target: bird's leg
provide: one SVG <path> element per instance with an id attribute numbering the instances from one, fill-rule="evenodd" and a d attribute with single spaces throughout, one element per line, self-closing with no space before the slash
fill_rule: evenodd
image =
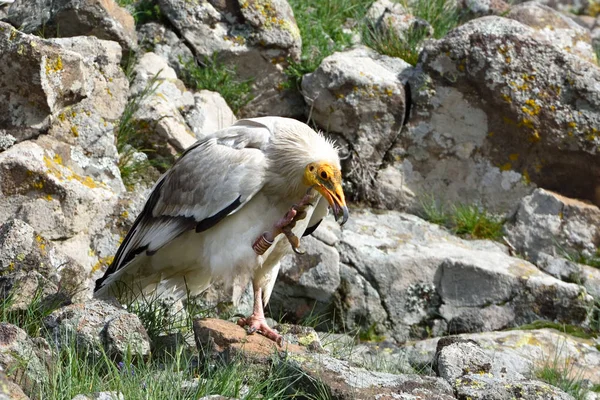
<path id="1" fill-rule="evenodd" d="M 252 334 L 258 332 L 264 336 L 274 341 L 279 345 L 283 345 L 283 337 L 278 333 L 267 325 L 263 310 L 262 293 L 262 288 L 259 287 L 254 289 L 254 306 L 252 315 L 246 318 L 240 318 L 237 323 L 242 327 L 246 326 L 248 334 Z"/>
<path id="2" fill-rule="evenodd" d="M 313 204 L 310 202 L 314 199 L 314 195 L 312 192 L 312 187 L 308 191 L 299 203 L 293 205 L 284 216 L 274 224 L 272 232 L 265 232 L 253 243 L 253 248 L 257 255 L 262 255 L 271 246 L 276 236 L 283 233 L 286 237 L 295 253 L 302 254 L 302 253 L 299 249 L 300 239 L 291 231 L 295 226 L 296 222 L 305 218 L 307 214 L 306 209 Z"/>

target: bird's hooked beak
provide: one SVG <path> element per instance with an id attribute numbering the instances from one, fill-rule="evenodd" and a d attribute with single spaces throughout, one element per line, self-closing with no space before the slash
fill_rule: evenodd
<path id="1" fill-rule="evenodd" d="M 342 181 L 341 172 L 328 164 L 309 164 L 306 169 L 305 178 L 306 182 L 321 194 L 328 202 L 332 210 L 336 220 L 342 225 L 346 223 L 349 216 L 349 212 L 345 200 L 345 196 L 342 187 Z"/>

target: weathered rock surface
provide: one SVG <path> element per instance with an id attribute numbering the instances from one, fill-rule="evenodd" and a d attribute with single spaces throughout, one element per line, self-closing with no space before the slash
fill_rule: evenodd
<path id="1" fill-rule="evenodd" d="M 38 383 L 48 382 L 48 373 L 46 369 L 46 361 L 42 352 L 32 340 L 28 337 L 27 333 L 18 327 L 4 322 L 0 323 L 0 366 L 2 370 L 9 374 L 9 378 L 14 382 L 21 386 L 26 391 L 31 391 Z"/>
<path id="2" fill-rule="evenodd" d="M 336 245 L 342 264 L 358 273 L 378 294 L 380 304 L 387 316 L 378 330 L 388 331 L 396 340 L 401 341 L 433 331 L 435 335 L 468 331 L 482 331 L 486 329 L 500 329 L 542 319 L 556 320 L 564 323 L 585 324 L 592 299 L 581 286 L 563 282 L 540 271 L 533 265 L 521 259 L 510 257 L 501 245 L 484 241 L 466 241 L 451 235 L 441 228 L 427 223 L 416 217 L 395 212 L 382 212 L 375 214 L 368 211 L 353 210 L 353 218 L 346 224 Z M 357 287 L 353 282 L 342 281 L 338 294 L 341 299 L 338 312 L 342 315 L 357 302 L 374 303 L 377 297 L 371 297 L 372 291 L 344 290 Z M 359 326 L 366 330 L 380 322 L 365 312 Z"/>
<path id="3" fill-rule="evenodd" d="M 545 365 L 560 367 L 564 366 L 570 377 L 578 379 L 588 379 L 594 383 L 598 383 L 600 378 L 600 351 L 596 347 L 596 339 L 582 339 L 551 329 L 540 329 L 538 330 L 516 330 L 500 332 L 491 332 L 457 335 L 463 340 L 476 342 L 491 360 L 492 366 L 491 372 L 496 375 L 503 374 L 514 377 L 521 375 L 530 378 L 535 376 L 535 371 Z M 410 364 L 416 367 L 431 365 L 436 356 L 438 342 L 444 339 L 434 338 L 405 344 L 406 356 Z M 471 362 L 467 357 L 463 362 Z"/>
<path id="4" fill-rule="evenodd" d="M 346 52 L 336 53 L 324 59 L 320 67 L 314 72 L 305 76 L 302 81 L 303 95 L 311 110 L 310 114 L 316 123 L 335 138 L 338 145 L 342 147 L 342 153 L 346 158 L 344 162 L 345 176 L 354 186 L 350 189 L 356 198 L 382 201 L 373 187 L 374 179 L 388 152 L 400 132 L 405 119 L 406 109 L 404 85 L 400 76 L 411 66 L 400 59 L 380 55 L 367 48 L 358 48 Z"/>
<path id="5" fill-rule="evenodd" d="M 20 30 L 27 33 L 33 33 L 42 32 L 45 37 L 95 36 L 100 39 L 112 40 L 118 42 L 125 50 L 133 50 L 138 46 L 133 17 L 124 9 L 120 7 L 112 0 L 61 0 L 49 2 L 44 0 L 16 0 L 11 6 L 8 12 L 8 21 Z"/>
<path id="6" fill-rule="evenodd" d="M 44 320 L 45 325 L 59 346 L 66 345 L 72 340 L 90 355 L 101 356 L 101 346 L 110 357 L 122 358 L 127 354 L 142 356 L 150 355 L 150 340 L 138 317 L 115 305 L 99 300 L 93 300 L 82 304 L 75 304 L 58 309 Z"/>
<path id="7" fill-rule="evenodd" d="M 0 400 L 29 400 L 29 398 L 17 384 L 7 378 L 3 372 L 0 372 Z"/>
<path id="8" fill-rule="evenodd" d="M 201 63 L 214 55 L 219 62 L 236 69 L 241 80 L 252 79 L 256 98 L 245 107 L 252 116 L 273 115 L 296 116 L 303 112 L 302 98 L 297 95 L 281 89 L 280 85 L 287 80 L 284 71 L 289 59 L 299 61 L 301 45 L 300 34 L 289 4 L 283 0 L 264 2 L 245 1 L 241 2 L 219 2 L 199 1 L 192 5 L 184 0 L 160 0 L 159 4 L 163 13 L 187 42 Z"/>
<path id="9" fill-rule="evenodd" d="M 427 21 L 413 16 L 407 8 L 403 4 L 390 1 L 391 0 L 378 0 L 372 4 L 367 13 L 366 18 L 372 27 L 369 28 L 378 30 L 385 35 L 391 31 L 393 37 L 405 38 L 412 31 L 422 30 L 432 35 L 433 29 Z"/>
<path id="10" fill-rule="evenodd" d="M 592 47 L 591 38 L 589 30 L 581 26 L 568 16 L 542 4 L 533 1 L 511 7 L 509 12 L 505 15 L 506 17 L 520 22 L 532 28 L 537 32 L 536 39 L 546 40 L 551 42 L 556 46 L 564 51 L 572 53 L 590 62 L 595 62 L 595 55 Z"/>
<path id="11" fill-rule="evenodd" d="M 122 393 L 112 392 L 97 392 L 90 395 L 86 395 L 80 394 L 74 397 L 72 400 L 126 400 Z"/>
<path id="12" fill-rule="evenodd" d="M 200 139 L 219 130 L 226 128 L 235 123 L 237 119 L 233 112 L 219 93 L 206 90 L 202 90 L 194 94 L 194 105 L 185 115 L 185 120 L 197 139 Z"/>
<path id="13" fill-rule="evenodd" d="M 136 124 L 138 139 L 140 148 L 153 149 L 152 156 L 165 158 L 169 164 L 173 163 L 176 155 L 180 153 L 195 142 L 196 138 L 188 126 L 180 111 L 184 111 L 195 105 L 194 97 L 177 77 L 176 72 L 168 65 L 166 60 L 152 52 L 148 52 L 141 57 L 134 68 L 135 78 L 132 84 L 131 96 L 138 96 L 139 106 L 132 118 L 132 123 Z"/>
<path id="14" fill-rule="evenodd" d="M 537 260 L 542 252 L 548 255 L 564 257 L 581 253 L 589 257 L 594 255 L 600 246 L 600 208 L 589 203 L 569 198 L 547 190 L 538 189 L 521 201 L 513 221 L 506 226 L 506 231 L 509 239 L 521 254 L 533 260 Z"/>
<path id="15" fill-rule="evenodd" d="M 403 161 L 392 164 L 404 185 L 415 193 L 434 193 L 450 202 L 478 200 L 493 209 L 507 211 L 533 189 L 531 182 L 568 196 L 598 202 L 595 195 L 600 173 L 598 153 L 600 117 L 600 91 L 598 87 L 600 72 L 597 65 L 587 62 L 540 37 L 540 32 L 515 21 L 498 17 L 484 17 L 467 23 L 453 30 L 441 40 L 428 42 L 420 57 L 419 72 L 414 74 L 411 83 L 414 108 L 408 127 L 391 153 Z"/>
<path id="16" fill-rule="evenodd" d="M 184 66 L 188 63 L 194 61 L 194 55 L 188 47 L 183 39 L 178 37 L 173 31 L 158 23 L 154 22 L 150 22 L 143 25 L 138 28 L 138 35 L 140 43 L 140 47 L 147 52 L 152 52 L 167 60 L 169 67 L 173 68 L 179 76 L 183 76 Z"/>

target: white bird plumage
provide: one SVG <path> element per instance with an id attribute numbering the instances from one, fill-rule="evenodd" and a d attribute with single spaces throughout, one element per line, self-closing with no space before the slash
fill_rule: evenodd
<path id="1" fill-rule="evenodd" d="M 233 278 L 246 277 L 252 281 L 255 289 L 259 288 L 263 302 L 268 302 L 278 272 L 280 259 L 292 248 L 283 235 L 276 236 L 272 245 L 263 255 L 258 255 L 252 247 L 254 241 L 274 226 L 305 194 L 310 186 L 306 176 L 308 165 L 325 165 L 331 176 L 341 169 L 337 150 L 332 142 L 299 121 L 276 116 L 242 120 L 195 143 L 180 158 L 156 183 L 143 209 L 118 250 L 113 262 L 102 278 L 97 281 L 95 296 L 123 295 L 117 282 L 125 282 L 128 297 L 153 290 L 187 290 L 193 295 L 202 292 L 216 279 L 232 282 Z M 306 209 L 306 218 L 297 221 L 291 231 L 300 238 L 307 230 L 315 227 L 326 214 L 330 205 L 346 211 L 341 182 L 337 182 L 338 197 L 333 186 L 324 181 L 316 190 L 326 197 L 318 196 L 314 206 Z"/>

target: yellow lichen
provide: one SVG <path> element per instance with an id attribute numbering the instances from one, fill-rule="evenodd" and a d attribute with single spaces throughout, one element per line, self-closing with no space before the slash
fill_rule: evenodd
<path id="1" fill-rule="evenodd" d="M 64 122 L 66 119 L 66 117 L 64 113 L 60 113 L 58 116 L 58 119 L 62 122 Z"/>
<path id="2" fill-rule="evenodd" d="M 52 196 L 49 194 L 48 193 L 45 197 L 46 200 L 49 201 L 53 200 Z"/>
<path id="3" fill-rule="evenodd" d="M 52 73 L 56 73 L 62 70 L 63 68 L 63 64 L 62 59 L 60 55 L 58 55 L 56 59 L 52 60 L 48 59 L 46 59 L 45 68 L 46 74 L 48 75 Z"/>
<path id="4" fill-rule="evenodd" d="M 519 158 L 519 154 L 517 153 L 513 153 L 509 155 L 509 159 L 514 162 L 515 160 L 516 162 Z"/>
<path id="5" fill-rule="evenodd" d="M 113 262 L 114 258 L 113 256 L 109 256 L 105 257 L 99 258 L 97 263 L 93 266 L 91 270 L 91 274 L 95 274 L 94 273 L 99 271 L 101 268 L 109 265 Z"/>
<path id="6" fill-rule="evenodd" d="M 500 170 L 503 171 L 507 171 L 511 170 L 512 166 L 513 165 L 509 162 L 506 163 L 501 166 L 500 165 Z"/>
<path id="7" fill-rule="evenodd" d="M 508 94 L 502 94 L 502 99 L 506 102 L 510 104 L 512 103 L 512 100 Z"/>
<path id="8" fill-rule="evenodd" d="M 70 129 L 73 135 L 73 136 L 78 137 L 79 135 L 79 133 L 77 128 L 74 124 Z"/>
<path id="9" fill-rule="evenodd" d="M 541 137 L 538 131 L 537 130 L 533 130 L 533 131 L 530 137 L 529 136 L 529 141 L 533 143 L 536 143 L 540 141 L 541 139 Z"/>

